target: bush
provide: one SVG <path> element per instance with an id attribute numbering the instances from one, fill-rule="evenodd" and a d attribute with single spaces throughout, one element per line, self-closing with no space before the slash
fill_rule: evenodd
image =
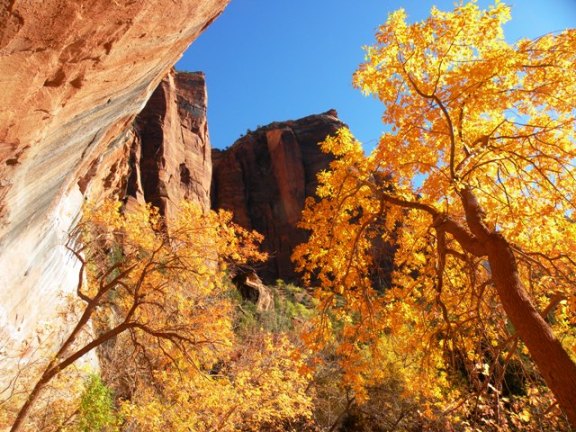
<path id="1" fill-rule="evenodd" d="M 104 383 L 99 375 L 93 374 L 87 379 L 84 390 L 81 396 L 77 428 L 78 432 L 110 432 L 118 430 L 117 426 L 118 420 L 114 407 L 113 391 Z"/>

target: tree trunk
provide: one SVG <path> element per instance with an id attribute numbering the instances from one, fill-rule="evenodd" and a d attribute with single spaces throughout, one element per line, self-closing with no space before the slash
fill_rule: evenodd
<path id="1" fill-rule="evenodd" d="M 560 342 L 554 335 L 550 327 L 532 303 L 519 277 L 517 265 L 512 249 L 506 240 L 499 233 L 491 233 L 486 244 L 487 252 L 493 280 L 498 294 L 507 315 L 520 337 L 526 345 L 532 358 L 536 364 L 546 383 L 557 399 L 560 407 L 567 416 L 572 426 L 576 428 L 576 366 Z"/>
<path id="2" fill-rule="evenodd" d="M 560 407 L 567 416 L 572 426 L 576 428 L 576 365 L 554 334 L 548 324 L 530 300 L 529 296 L 524 287 L 518 273 L 518 268 L 512 248 L 503 236 L 488 227 L 484 220 L 484 212 L 471 189 L 467 187 L 461 190 L 461 197 L 468 227 L 473 235 L 481 243 L 489 262 L 493 281 L 500 300 L 507 315 L 519 336 L 528 348 L 530 354 L 546 383 L 557 399 Z"/>
<path id="3" fill-rule="evenodd" d="M 434 218 L 433 226 L 439 231 L 449 232 L 460 244 L 464 250 L 476 256 L 487 256 L 496 290 L 507 316 L 515 328 L 519 336 L 526 345 L 532 358 L 549 388 L 554 394 L 562 410 L 567 416 L 572 427 L 576 429 L 576 364 L 570 357 L 545 320 L 532 303 L 519 277 L 517 265 L 512 248 L 502 235 L 490 229 L 483 220 L 485 214 L 471 189 L 467 187 L 460 191 L 468 230 L 448 215 L 438 212 L 434 207 L 417 202 L 412 202 L 378 191 L 381 198 L 394 205 L 425 211 Z"/>
<path id="4" fill-rule="evenodd" d="M 54 369 L 54 367 L 49 367 L 43 374 L 36 384 L 31 392 L 28 396 L 25 403 L 19 411 L 15 420 L 11 427 L 10 432 L 16 432 L 20 431 L 24 421 L 28 414 L 30 410 L 38 398 L 41 392 L 47 383 L 57 374 L 57 370 Z"/>
<path id="5" fill-rule="evenodd" d="M 15 420 L 9 432 L 18 432 L 33 405 L 36 401 L 44 388 L 57 374 L 71 365 L 80 358 L 97 347 L 131 327 L 131 323 L 123 322 L 82 347 L 57 364 L 58 356 L 49 364 L 32 390 L 23 406 L 19 411 Z M 78 332 L 74 332 L 62 346 L 70 346 Z M 62 348 L 58 354 L 63 354 Z"/>

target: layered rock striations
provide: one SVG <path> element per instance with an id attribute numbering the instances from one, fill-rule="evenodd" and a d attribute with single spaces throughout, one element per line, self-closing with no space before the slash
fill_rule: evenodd
<path id="1" fill-rule="evenodd" d="M 187 101 L 185 96 L 201 77 L 197 75 L 168 75 L 155 97 L 164 100 L 166 108 L 158 130 L 160 141 L 144 136 L 144 129 L 155 129 L 139 120 L 133 128 L 135 117 L 184 50 L 221 12 L 229 0 L 176 0 L 169 2 L 154 0 L 133 1 L 83 0 L 70 1 L 46 0 L 41 5 L 27 1 L 5 1 L 0 6 L 0 174 L 0 337 L 4 350 L 32 339 L 33 330 L 44 321 L 53 323 L 61 300 L 59 293 L 73 290 L 77 285 L 78 265 L 64 245 L 84 201 L 110 195 L 121 197 L 129 192 L 140 198 L 162 203 L 171 212 L 162 188 L 175 199 L 199 194 L 199 199 L 206 207 L 210 166 L 205 119 L 201 113 L 205 106 L 205 98 L 198 103 Z M 203 167 L 209 171 L 198 182 L 192 173 Z M 175 139 L 179 144 L 169 149 L 162 141 Z M 135 179 L 129 175 L 131 161 L 136 168 Z M 149 160 L 150 150 L 161 162 Z"/>
<path id="2" fill-rule="evenodd" d="M 136 117 L 131 127 L 99 158 L 95 159 L 86 174 L 78 180 L 79 190 L 86 196 L 97 197 L 112 196 L 122 200 L 128 205 L 149 203 L 160 209 L 161 214 L 169 219 L 175 215 L 178 203 L 185 199 L 197 202 L 205 209 L 210 208 L 210 188 L 212 167 L 211 151 L 206 114 L 207 106 L 207 92 L 204 74 L 200 72 L 177 72 L 172 69 L 155 90 L 143 109 Z"/>
<path id="3" fill-rule="evenodd" d="M 169 74 L 154 91 L 146 106 L 136 119 L 134 128 L 135 136 L 132 144 L 129 164 L 131 171 L 128 181 L 126 195 L 139 201 L 150 203 L 156 207 L 169 219 L 176 215 L 178 203 L 184 199 L 198 202 L 206 209 L 210 208 L 210 189 L 212 165 L 206 113 L 207 103 L 205 79 L 203 73 L 189 73 L 180 72 Z"/>
<path id="4" fill-rule="evenodd" d="M 331 110 L 323 114 L 309 116 L 298 120 L 274 123 L 247 134 L 225 151 L 213 150 L 212 207 L 233 211 L 235 222 L 246 228 L 253 229 L 264 235 L 263 249 L 270 253 L 270 260 L 258 272 L 267 283 L 280 279 L 291 281 L 298 279 L 290 259 L 294 247 L 307 240 L 307 233 L 297 227 L 306 197 L 313 196 L 317 186 L 316 176 L 319 171 L 328 168 L 331 157 L 321 151 L 318 144 L 345 125 L 338 119 L 336 111 Z"/>

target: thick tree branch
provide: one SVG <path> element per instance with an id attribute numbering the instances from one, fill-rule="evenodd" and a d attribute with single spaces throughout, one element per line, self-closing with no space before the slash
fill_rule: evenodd
<path id="1" fill-rule="evenodd" d="M 461 200 L 464 208 L 467 225 L 474 236 L 483 242 L 487 241 L 489 236 L 493 232 L 485 225 L 484 218 L 485 215 L 476 197 L 469 186 L 465 186 L 460 192 Z"/>
<path id="2" fill-rule="evenodd" d="M 433 225 L 437 230 L 441 230 L 452 235 L 452 236 L 462 247 L 467 252 L 478 257 L 485 256 L 487 252 L 483 244 L 472 234 L 461 225 L 448 215 L 439 212 L 434 218 Z"/>
<path id="3" fill-rule="evenodd" d="M 433 227 L 443 231 L 452 235 L 468 253 L 479 257 L 486 255 L 486 249 L 476 236 L 448 215 L 439 211 L 431 205 L 416 201 L 411 201 L 394 195 L 386 191 L 379 187 L 375 182 L 358 179 L 361 184 L 370 188 L 376 197 L 385 202 L 408 209 L 414 209 L 423 211 L 429 214 L 433 219 Z"/>

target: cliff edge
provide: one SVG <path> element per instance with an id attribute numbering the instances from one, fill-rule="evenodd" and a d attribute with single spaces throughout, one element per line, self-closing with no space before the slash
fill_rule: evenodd
<path id="1" fill-rule="evenodd" d="M 272 123 L 247 134 L 225 151 L 213 150 L 212 207 L 232 211 L 236 223 L 248 229 L 253 229 L 264 235 L 263 249 L 271 255 L 269 261 L 257 271 L 266 283 L 272 283 L 277 279 L 295 282 L 298 278 L 290 257 L 295 246 L 307 240 L 307 232 L 297 227 L 306 197 L 314 196 L 317 185 L 316 174 L 329 167 L 331 156 L 322 152 L 318 144 L 345 125 L 338 117 L 334 109 L 321 114 L 308 116 L 298 120 Z"/>

